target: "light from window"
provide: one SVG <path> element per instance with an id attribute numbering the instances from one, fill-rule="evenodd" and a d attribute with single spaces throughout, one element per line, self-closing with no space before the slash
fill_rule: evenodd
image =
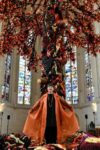
<path id="1" fill-rule="evenodd" d="M 68 60 L 65 66 L 65 72 L 66 76 L 65 79 L 66 93 L 66 100 L 70 102 L 68 103 L 74 104 L 78 104 L 78 82 L 77 67 L 77 59 L 76 52 L 74 52 L 75 54 L 75 61 L 74 62 L 70 60 Z"/>
<path id="2" fill-rule="evenodd" d="M 94 90 L 93 83 L 92 80 L 93 82 L 92 75 L 91 63 L 90 59 L 91 60 L 90 56 L 91 57 L 86 51 L 85 53 L 85 70 L 86 84 L 86 91 L 87 99 L 88 101 L 92 101 L 94 98 Z"/>
<path id="3" fill-rule="evenodd" d="M 11 68 L 11 56 L 9 53 L 6 57 L 5 64 L 5 70 L 4 79 L 4 83 L 2 87 L 2 99 L 8 101 L 9 101 L 9 94 L 10 86 L 10 82 Z"/>
<path id="4" fill-rule="evenodd" d="M 29 105 L 30 103 L 31 88 L 31 72 L 28 70 L 27 65 L 27 60 L 25 59 L 21 56 L 20 55 L 19 66 L 19 73 L 18 88 L 18 104 L 22 104 Z"/>

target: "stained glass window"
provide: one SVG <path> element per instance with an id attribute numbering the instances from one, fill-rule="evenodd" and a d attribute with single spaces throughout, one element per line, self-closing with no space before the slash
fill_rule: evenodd
<path id="1" fill-rule="evenodd" d="M 5 62 L 5 68 L 4 79 L 4 83 L 2 87 L 2 99 L 8 101 L 9 101 L 9 97 L 10 83 L 11 69 L 11 56 L 9 53 L 6 57 Z"/>
<path id="2" fill-rule="evenodd" d="M 93 82 L 92 75 L 91 62 L 91 57 L 86 51 L 85 53 L 85 70 L 86 84 L 86 89 L 87 99 L 88 101 L 92 101 L 94 98 L 94 91 Z"/>
<path id="3" fill-rule="evenodd" d="M 70 102 L 72 104 L 77 104 L 78 102 L 78 82 L 77 67 L 77 58 L 76 51 L 74 48 L 75 57 L 75 61 L 74 62 L 70 60 L 68 60 L 65 66 L 65 72 L 66 76 L 65 79 L 66 93 L 66 100 Z"/>
<path id="4" fill-rule="evenodd" d="M 27 60 L 25 59 L 21 56 L 20 55 L 19 66 L 19 73 L 18 88 L 18 104 L 22 104 L 29 105 L 30 103 L 31 89 L 31 72 L 28 70 L 27 65 Z"/>

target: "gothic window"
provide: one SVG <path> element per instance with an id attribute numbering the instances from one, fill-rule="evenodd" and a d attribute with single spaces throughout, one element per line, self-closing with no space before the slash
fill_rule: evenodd
<path id="1" fill-rule="evenodd" d="M 94 91 L 93 82 L 92 75 L 91 62 L 91 57 L 86 51 L 85 53 L 85 70 L 86 84 L 86 91 L 87 99 L 88 101 L 92 101 L 94 98 Z"/>
<path id="2" fill-rule="evenodd" d="M 31 89 L 31 73 L 32 72 L 28 71 L 27 64 L 27 60 L 25 59 L 21 56 L 20 55 L 19 64 L 19 72 L 18 87 L 18 104 L 22 104 L 29 105 L 30 103 Z"/>
<path id="3" fill-rule="evenodd" d="M 9 53 L 6 57 L 5 62 L 5 68 L 4 79 L 4 83 L 2 87 L 2 99 L 8 101 L 9 101 L 9 97 L 10 83 L 11 69 L 11 58 L 12 58 L 10 54 Z"/>
<path id="4" fill-rule="evenodd" d="M 78 82 L 77 67 L 77 60 L 76 49 L 74 49 L 75 59 L 75 61 L 74 62 L 70 60 L 68 60 L 65 66 L 65 73 L 66 75 L 65 80 L 66 94 L 66 100 L 70 102 L 72 104 L 78 104 Z"/>

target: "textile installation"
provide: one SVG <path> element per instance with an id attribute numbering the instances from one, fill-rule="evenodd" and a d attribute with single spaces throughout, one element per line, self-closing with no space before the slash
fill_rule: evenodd
<path id="1" fill-rule="evenodd" d="M 95 56 L 100 51 L 99 46 L 99 35 L 95 31 L 95 23 L 100 21 L 100 11 L 99 0 L 90 0 L 89 2 L 86 0 L 46 0 L 0 0 L 0 25 L 2 29 L 0 35 L 0 55 L 6 54 L 6 53 L 10 54 L 16 49 L 19 54 L 27 58 L 28 62 L 28 66 L 29 70 L 34 69 L 36 72 L 37 68 L 37 64 L 39 61 L 42 72 L 41 77 L 41 94 L 45 93 L 45 90 L 48 82 L 52 82 L 56 87 L 58 91 L 60 89 L 62 95 L 65 96 L 65 90 L 63 80 L 62 69 L 68 60 L 74 61 L 75 57 L 73 51 L 73 46 L 86 48 L 87 52 Z M 35 47 L 35 43 L 38 35 L 43 38 L 42 46 L 41 55 L 38 55 L 37 50 Z"/>
<path id="2" fill-rule="evenodd" d="M 60 144 L 46 144 L 45 141 L 39 145 L 38 143 L 35 143 L 31 141 L 27 137 L 23 135 L 17 134 L 4 135 L 0 136 L 0 148 L 1 150 L 8 149 L 19 150 L 17 149 L 24 150 L 86 150 L 84 149 L 89 150 L 100 150 L 100 138 L 94 137 L 83 132 L 78 132 L 67 140 L 66 143 Z"/>
<path id="3" fill-rule="evenodd" d="M 66 102 L 65 100 L 61 99 L 61 97 L 57 94 L 54 93 L 53 96 L 54 99 L 53 99 L 46 93 L 37 101 L 29 111 L 25 124 L 23 129 L 23 133 L 29 137 L 33 141 L 40 143 L 45 139 L 47 143 L 64 143 L 66 140 L 67 139 L 79 130 L 79 126 L 73 109 L 72 106 L 67 103 Z M 48 138 L 48 134 L 52 135 Z M 45 130 L 48 129 L 49 127 L 49 130 Z M 54 134 L 51 133 L 53 132 Z M 48 139 L 50 139 L 51 137 L 51 140 Z M 48 99 L 49 97 L 49 101 Z M 50 114 L 51 112 L 51 116 Z M 57 132 L 56 130 L 57 128 Z M 45 134 L 46 132 L 46 136 Z M 54 133 L 55 132 L 57 133 Z M 49 141 L 51 142 L 48 142 Z"/>
<path id="4" fill-rule="evenodd" d="M 40 82 L 41 80 L 41 94 L 45 93 L 46 87 L 48 83 L 52 82 L 55 86 L 55 88 L 59 94 L 65 97 L 65 91 L 63 77 L 64 79 L 63 71 L 63 67 L 69 59 L 74 62 L 75 58 L 73 50 L 73 46 L 85 48 L 89 54 L 96 56 L 100 51 L 99 46 L 100 40 L 100 36 L 96 33 L 95 28 L 95 23 L 100 22 L 100 11 L 99 0 L 89 0 L 89 2 L 86 0 L 42 0 L 0 0 L 0 55 L 11 54 L 15 50 L 17 50 L 18 54 L 22 56 L 27 59 L 28 63 L 28 69 L 37 71 L 37 66 L 39 62 L 39 64 L 42 72 Z M 8 136 L 0 136 L 0 149 L 17 149 L 19 148 L 24 150 L 27 149 L 36 149 L 39 143 L 31 143 L 27 137 L 23 137 L 19 135 L 15 136 L 16 135 L 10 135 Z M 83 150 L 85 146 L 84 144 L 91 142 L 91 140 L 84 141 L 89 136 L 81 132 L 77 134 L 64 143 L 65 147 L 61 147 L 56 146 L 46 145 L 45 149 L 56 149 L 60 150 L 67 149 L 78 149 Z M 38 36 L 43 38 L 42 44 L 41 55 L 38 55 L 37 50 L 35 47 L 36 40 Z M 98 142 L 98 149 L 100 149 L 99 144 L 100 142 L 97 137 L 96 142 L 93 146 L 91 143 L 91 147 L 96 147 Z M 43 145 L 43 143 L 40 144 Z"/>

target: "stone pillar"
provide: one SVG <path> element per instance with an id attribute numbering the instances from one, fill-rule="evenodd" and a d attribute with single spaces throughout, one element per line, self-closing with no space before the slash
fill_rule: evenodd
<path id="1" fill-rule="evenodd" d="M 94 93 L 95 99 L 97 99 L 99 94 L 99 81 L 98 83 L 99 79 L 99 71 L 98 60 L 97 62 L 98 55 L 97 57 L 91 56 L 91 63 L 92 75 L 93 81 Z M 100 63 L 100 62 L 99 61 L 99 63 Z"/>
<path id="2" fill-rule="evenodd" d="M 33 100 L 32 98 L 32 103 L 38 100 L 40 96 L 40 84 L 36 81 L 40 78 L 41 74 L 41 71 L 39 65 L 37 68 L 37 72 L 32 71 L 32 96 Z M 40 54 L 42 47 L 42 39 L 39 35 L 37 38 L 35 47 L 38 54 Z"/>
<path id="3" fill-rule="evenodd" d="M 18 56 L 16 51 L 15 49 L 12 55 L 12 61 L 11 74 L 10 87 L 10 91 L 9 98 L 11 102 L 12 105 L 16 105 L 17 103 L 18 88 L 18 77 L 19 63 L 19 54 Z"/>
<path id="4" fill-rule="evenodd" d="M 85 87 L 86 85 L 85 78 L 85 74 L 84 59 L 84 49 L 83 48 L 79 48 L 77 52 L 77 60 L 78 64 L 77 62 L 78 74 L 78 86 L 79 100 L 79 105 L 83 105 L 85 103 L 86 99 Z"/>

